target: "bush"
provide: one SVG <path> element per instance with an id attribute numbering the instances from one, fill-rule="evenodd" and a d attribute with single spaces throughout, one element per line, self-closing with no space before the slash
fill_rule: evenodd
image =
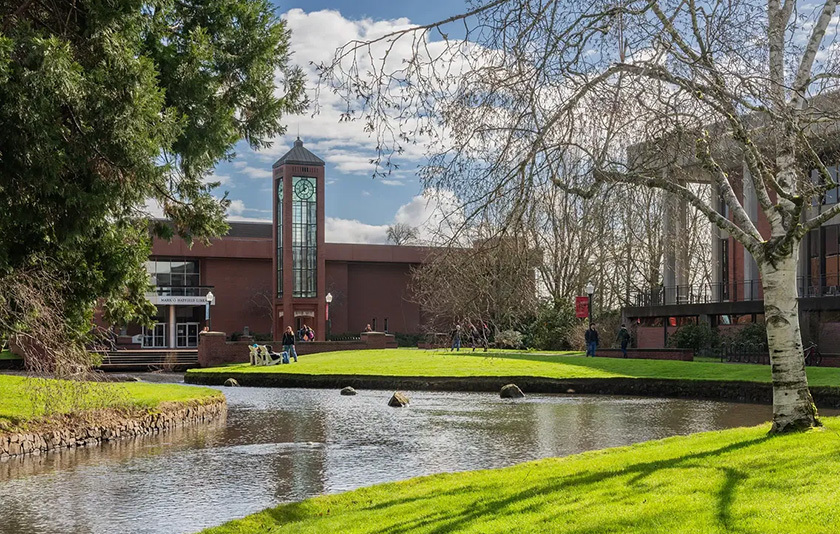
<path id="1" fill-rule="evenodd" d="M 498 333 L 495 338 L 496 346 L 502 348 L 519 349 L 524 347 L 523 341 L 524 337 L 523 334 L 515 330 L 505 330 Z"/>
<path id="2" fill-rule="evenodd" d="M 397 343 L 398 347 L 417 347 L 418 343 L 424 340 L 423 334 L 394 333 L 395 339 Z"/>
<path id="3" fill-rule="evenodd" d="M 568 350 L 575 347 L 575 327 L 578 322 L 575 316 L 573 306 L 568 302 L 559 302 L 545 301 L 539 304 L 536 318 L 529 326 L 527 340 L 527 346 L 542 350 Z"/>
<path id="4" fill-rule="evenodd" d="M 691 349 L 695 351 L 716 347 L 720 344 L 720 338 L 718 332 L 706 323 L 701 323 L 694 325 L 685 325 L 681 327 L 669 337 L 669 346 L 678 348 Z"/>
<path id="5" fill-rule="evenodd" d="M 761 323 L 751 323 L 746 325 L 736 333 L 730 341 L 740 344 L 744 344 L 756 346 L 762 346 L 767 345 L 767 337 L 766 326 Z"/>

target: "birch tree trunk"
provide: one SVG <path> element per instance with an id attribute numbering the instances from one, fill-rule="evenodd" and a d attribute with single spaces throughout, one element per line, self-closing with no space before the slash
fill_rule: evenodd
<path id="1" fill-rule="evenodd" d="M 773 426 L 771 432 L 787 432 L 821 425 L 817 419 L 817 412 L 808 388 L 801 337 L 796 289 L 796 272 L 797 256 L 793 252 L 773 263 L 763 262 L 759 265 L 762 275 L 764 294 L 765 316 L 773 386 Z M 798 250 L 798 244 L 791 249 Z"/>

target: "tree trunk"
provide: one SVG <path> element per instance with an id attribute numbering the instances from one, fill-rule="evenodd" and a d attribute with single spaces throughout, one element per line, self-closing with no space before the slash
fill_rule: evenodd
<path id="1" fill-rule="evenodd" d="M 774 265 L 764 262 L 760 265 L 764 291 L 765 316 L 773 386 L 773 426 L 770 433 L 779 433 L 820 426 L 814 404 L 808 387 L 800 329 L 796 288 L 796 254 L 792 254 L 777 261 Z M 791 249 L 798 251 L 798 246 Z"/>

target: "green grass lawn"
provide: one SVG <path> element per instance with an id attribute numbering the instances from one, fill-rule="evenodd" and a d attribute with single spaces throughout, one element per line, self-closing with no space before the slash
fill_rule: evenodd
<path id="1" fill-rule="evenodd" d="M 428 351 L 413 349 L 384 349 L 380 350 L 340 351 L 301 356 L 298 363 L 265 367 L 242 364 L 187 371 L 203 373 L 277 373 L 411 376 L 525 376 L 559 378 L 595 378 L 626 377 L 700 380 L 770 381 L 770 367 L 766 365 L 737 364 L 713 362 L 693 362 L 582 357 L 577 353 L 542 354 L 503 352 L 463 352 L 458 353 Z M 809 384 L 813 386 L 840 386 L 840 368 L 808 368 Z"/>
<path id="2" fill-rule="evenodd" d="M 143 409 L 152 409 L 164 402 L 174 402 L 201 401 L 222 396 L 222 392 L 209 388 L 192 387 L 174 384 L 155 384 L 135 382 L 117 383 L 87 383 L 82 389 L 66 387 L 67 382 L 52 380 L 46 388 L 29 378 L 20 376 L 0 375 L 0 431 L 9 431 L 22 429 L 41 420 L 46 416 L 67 414 L 82 411 L 89 407 L 101 407 Z M 39 389 L 48 395 L 60 390 L 70 393 L 64 403 L 53 403 L 51 412 L 45 414 L 38 404 L 37 397 L 33 392 Z"/>
<path id="3" fill-rule="evenodd" d="M 826 428 L 805 433 L 768 437 L 769 425 L 698 434 L 522 464 L 510 468 L 423 477 L 280 506 L 207 530 L 203 534 L 286 533 L 435 533 L 464 532 L 485 534 L 518 532 L 587 533 L 750 533 L 823 534 L 840 532 L 840 495 L 837 490 L 840 473 L 840 419 L 824 418 Z"/>
<path id="4" fill-rule="evenodd" d="M 9 350 L 3 350 L 1 351 L 0 352 L 0 360 L 5 360 L 20 359 L 20 357 L 16 355 L 15 355 Z"/>

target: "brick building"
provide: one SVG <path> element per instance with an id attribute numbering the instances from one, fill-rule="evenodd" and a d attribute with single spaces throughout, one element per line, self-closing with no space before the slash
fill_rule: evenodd
<path id="1" fill-rule="evenodd" d="M 191 248 L 178 238 L 170 242 L 156 239 L 146 266 L 156 290 L 147 296 L 157 307 L 156 325 L 151 328 L 129 327 L 120 339 L 145 348 L 192 348 L 198 344 L 198 333 L 206 324 L 207 295 L 211 292 L 210 319 L 212 330 L 229 334 L 248 328 L 252 334 L 272 334 L 276 340 L 287 325 L 297 330 L 305 323 L 314 329 L 318 340 L 324 340 L 327 334 L 360 333 L 368 323 L 375 330 L 399 333 L 420 333 L 421 309 L 409 296 L 410 269 L 424 262 L 431 249 L 425 247 L 326 243 L 324 230 L 324 162 L 304 147 L 299 138 L 293 148 L 273 165 L 273 221 L 264 223 L 232 222 L 228 234 L 207 246 L 197 243 Z"/>
<path id="2" fill-rule="evenodd" d="M 688 206 L 685 201 L 670 197 L 663 222 L 666 243 L 662 286 L 637 293 L 622 313 L 633 326 L 638 346 L 644 348 L 658 348 L 667 346 L 669 336 L 682 325 L 707 322 L 725 335 L 748 324 L 764 322 L 763 290 L 756 262 L 745 248 L 733 238 L 714 226 L 712 232 L 712 280 L 706 284 L 688 285 L 686 241 L 683 237 Z M 840 221 L 836 217 L 810 233 L 803 241 L 799 251 L 797 286 L 802 335 L 805 343 L 812 341 L 819 344 L 823 353 L 838 353 L 840 344 L 840 229 Z M 745 164 L 726 171 L 733 179 L 733 190 L 759 231 L 765 238 L 770 236 L 769 223 L 761 210 Z M 810 218 L 838 202 L 840 193 L 835 189 L 827 192 L 821 201 L 808 207 L 806 216 Z M 725 204 L 719 200 L 718 211 L 731 219 Z M 715 186 L 711 184 L 711 198 L 720 198 Z M 704 182 L 704 176 L 696 173 L 693 181 Z M 838 167 L 829 169 L 837 177 Z M 812 179 L 818 179 L 815 171 Z"/>

